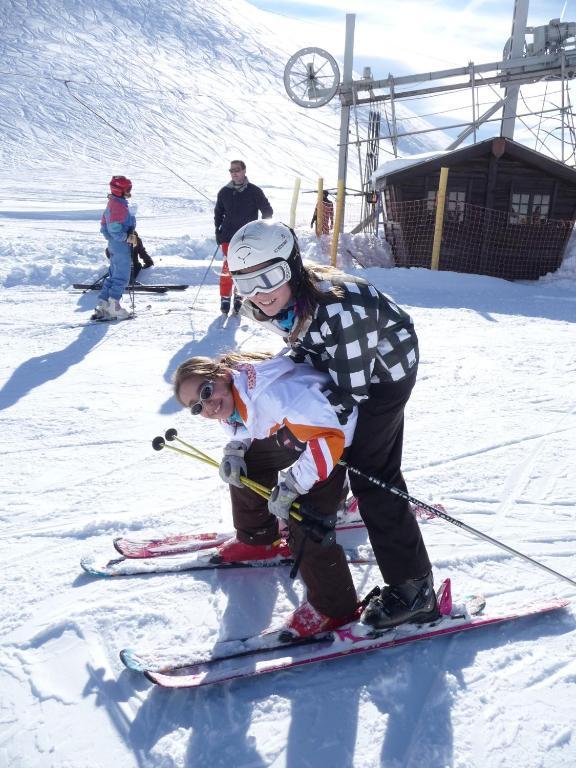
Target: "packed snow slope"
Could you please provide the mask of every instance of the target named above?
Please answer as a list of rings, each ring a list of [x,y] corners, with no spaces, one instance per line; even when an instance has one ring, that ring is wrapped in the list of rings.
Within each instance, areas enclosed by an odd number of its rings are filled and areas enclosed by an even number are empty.
[[[172,256],[168,265],[150,270],[145,279],[192,283],[185,294],[136,297],[137,319],[117,325],[83,325],[95,295],[17,285],[3,291],[0,402],[3,423],[2,536],[0,551],[5,570],[0,595],[2,722],[0,729],[0,764],[14,768],[239,766],[462,767],[572,768],[576,755],[575,632],[574,609],[501,627],[198,692],[169,693],[122,669],[117,652],[124,646],[163,646],[180,650],[258,631],[283,618],[303,597],[302,583],[289,581],[287,570],[187,574],[96,580],[82,574],[78,561],[87,552],[113,558],[112,537],[231,528],[227,491],[212,468],[173,453],[152,451],[151,438],[174,426],[185,440],[218,458],[224,441],[218,427],[181,411],[172,398],[169,381],[176,365],[192,354],[216,354],[225,348],[278,350],[279,342],[243,320],[219,329],[217,277],[211,270],[201,288],[211,251],[197,242],[195,260]],[[422,360],[418,382],[407,411],[404,468],[412,494],[445,505],[450,514],[573,578],[576,535],[574,309],[573,276],[570,272],[532,284],[511,284],[495,279],[422,270],[372,269],[363,273],[411,311],[420,335]],[[511,608],[538,599],[575,596],[570,585],[437,519],[422,525],[438,581],[450,575],[456,595],[482,592],[491,606]],[[354,579],[361,595],[380,581],[375,566],[353,566]],[[322,260],[320,248],[301,230],[305,251]],[[60,242],[72,276],[76,254]]]
[[[216,1],[211,3],[169,1],[160,4],[130,0],[121,4],[110,1],[73,4],[58,0],[52,4],[8,2],[2,43],[3,65],[8,81],[4,106],[4,151],[8,160],[58,169],[64,162],[127,162],[129,172],[155,162],[168,164],[185,177],[195,177],[239,148],[248,151],[247,162],[259,160],[269,134],[283,136],[296,149],[282,159],[286,173],[300,173],[304,148],[298,138],[297,109],[288,122],[280,106],[285,99],[281,74],[289,52],[279,34],[265,25],[268,16],[241,0]],[[326,144],[312,136],[307,150],[310,168],[326,159]]]
[[[216,0],[209,4],[194,0],[158,4],[141,0],[72,3],[8,0],[0,18],[0,56],[3,62],[0,89],[0,250],[8,255],[0,264],[0,285],[66,286],[73,281],[68,256],[75,250],[75,278],[94,280],[102,268],[102,240],[97,230],[111,174],[122,173],[133,179],[139,232],[162,264],[165,256],[197,256],[198,243],[213,238],[213,208],[218,189],[229,181],[228,162],[238,157],[247,163],[248,178],[263,188],[280,220],[288,221],[295,180],[302,179],[296,222],[310,223],[318,177],[323,177],[325,186],[335,188],[339,134],[338,99],[322,109],[306,110],[291,102],[284,90],[282,74],[290,54],[314,41],[286,36],[281,17],[265,13],[241,0]],[[405,151],[425,151],[443,146],[442,140],[428,137],[400,146]],[[349,186],[358,186],[356,152],[350,152]],[[335,41],[335,55],[344,44]]]
[[[295,175],[314,188],[318,173],[327,178],[336,169],[337,115],[328,109],[306,114],[285,97],[280,78],[286,56],[311,40],[283,42],[281,22],[242,3],[105,3],[4,3],[2,18],[0,272],[1,559],[4,565],[0,591],[0,764],[1,768],[303,768],[510,768],[572,768],[576,762],[576,627],[574,607],[548,616],[246,682],[193,692],[169,693],[124,670],[117,655],[123,646],[165,646],[182,650],[258,631],[283,618],[303,597],[302,584],[280,569],[93,580],[79,569],[83,554],[114,557],[113,537],[231,528],[227,491],[212,468],[176,454],[151,450],[152,438],[175,426],[183,438],[219,459],[224,441],[217,425],[194,419],[175,404],[169,382],[178,364],[193,354],[215,355],[226,348],[279,350],[281,342],[245,321],[233,320],[220,329],[212,204],[233,156],[246,159],[251,180],[263,186],[279,218],[287,220]],[[362,254],[362,238],[348,238],[339,261],[392,295],[414,318],[422,347],[419,380],[407,409],[404,468],[412,495],[445,505],[451,515],[576,579],[575,257],[571,255],[558,273],[529,284],[425,270],[357,269],[347,252]],[[98,223],[112,173],[132,175],[138,228],[155,263],[141,280],[190,284],[183,294],[135,295],[136,320],[115,325],[87,325],[96,296],[69,288],[76,281],[92,281],[107,269]],[[571,585],[438,519],[421,524],[438,581],[451,576],[455,596],[482,592],[491,606],[510,609],[532,601],[575,596]],[[298,232],[305,256],[326,262],[326,245],[310,237],[310,202],[298,212]],[[353,577],[361,595],[381,580],[374,566],[353,566]],[[363,533],[349,543],[367,544]]]

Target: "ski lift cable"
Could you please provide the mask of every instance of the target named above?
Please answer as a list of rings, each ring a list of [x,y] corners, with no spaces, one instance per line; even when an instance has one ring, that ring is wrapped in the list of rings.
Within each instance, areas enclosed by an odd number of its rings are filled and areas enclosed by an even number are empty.
[[[130,141],[130,137],[124,133],[81,99],[77,95],[73,93],[69,87],[69,81],[65,80],[64,84],[70,96],[74,99],[106,125],[125,139]],[[178,178],[185,184],[193,189],[201,195],[207,200],[212,203],[214,202],[210,197],[187,180],[162,161],[143,152],[143,155],[153,162],[161,166]]]
[[[556,129],[548,130],[543,127],[543,116],[546,111],[543,103],[540,113],[533,113],[534,115],[538,114],[540,118],[538,129],[537,141],[541,131],[547,136],[556,140],[558,140],[554,133]],[[561,117],[553,116],[546,117],[547,123],[558,122],[562,123],[567,116],[573,120],[574,115],[571,103],[569,98],[568,108],[564,109],[564,113]],[[540,146],[546,148],[552,155],[555,159],[561,162],[561,160],[547,144],[544,140],[540,139]],[[561,107],[550,100],[550,102],[554,108],[550,111],[562,113]],[[538,145],[536,142],[535,148],[536,150]],[[526,127],[531,130],[527,125]],[[525,126],[526,124],[522,121]]]
[[[568,125],[568,130],[570,134],[572,141],[572,151],[568,158],[566,162],[571,159],[575,157],[576,147],[576,133],[570,93],[569,84],[567,83],[566,93],[569,109],[567,115],[569,120]]]
[[[402,138],[408,136],[412,136],[435,132],[438,131],[444,131],[468,126],[471,123],[465,122],[432,127],[411,131],[399,132],[396,134],[397,138]],[[534,117],[537,113],[531,111],[527,113],[517,115],[518,119],[525,117]],[[485,119],[484,123],[498,122],[502,119],[499,117]],[[552,108],[546,111],[557,113],[557,108]],[[385,136],[381,140],[389,139],[391,137]],[[527,130],[531,130],[527,124],[526,126]],[[360,140],[364,143],[369,140]],[[346,142],[350,144],[354,142]]]
[[[534,135],[534,131],[531,126],[528,125],[526,121],[521,119],[527,115],[522,115],[516,114],[516,118],[525,128],[529,132]],[[496,89],[493,84],[488,84],[491,91],[497,96],[499,100],[502,98]],[[541,145],[546,147],[546,148],[551,154],[554,159],[559,159],[551,149],[544,143]],[[483,77],[482,73],[478,73],[481,80]],[[537,113],[530,112],[529,114],[534,115]],[[519,92],[521,95],[521,90],[519,87]]]
[[[536,136],[535,149],[537,152],[538,148],[539,137],[542,126],[543,118],[543,112],[545,104],[548,87],[548,83],[546,83],[544,93],[542,96],[541,110],[539,114],[538,128]],[[520,90],[520,96],[525,107],[527,109],[529,108],[525,98]]]
[[[89,82],[73,80],[71,77],[66,80],[49,75],[38,73],[28,73],[11,70],[9,71],[0,71],[0,76],[11,76],[16,77],[31,78],[35,80],[50,80],[61,83],[67,82],[79,87],[89,87],[95,89],[99,88],[106,91],[115,90],[120,87],[120,83],[111,85],[97,79]],[[144,87],[131,82],[130,90],[142,93],[179,95],[188,92],[193,95],[201,95],[196,87],[188,86],[180,86],[172,88],[154,88]]]
[[[399,121],[403,123],[446,114],[456,112],[460,112],[466,107],[462,106],[438,110],[417,115],[411,116],[403,116],[398,118]],[[521,95],[525,102],[536,99],[541,100],[541,94],[538,95],[528,96]],[[487,101],[477,101],[476,104],[478,109],[485,106],[491,105],[494,102],[486,100]],[[548,95],[550,96],[555,95],[560,93],[560,91],[550,91]],[[366,105],[358,105],[361,106],[368,106]],[[408,102],[410,99],[406,99]]]

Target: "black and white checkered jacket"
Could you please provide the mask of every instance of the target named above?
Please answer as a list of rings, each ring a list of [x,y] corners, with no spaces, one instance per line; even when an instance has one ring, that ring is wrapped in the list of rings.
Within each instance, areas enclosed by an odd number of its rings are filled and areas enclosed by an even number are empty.
[[[400,381],[416,369],[418,362],[418,342],[411,317],[386,296],[365,280],[347,275],[342,278],[318,281],[317,288],[324,293],[334,286],[339,286],[344,297],[335,296],[326,302],[318,304],[312,317],[299,332],[297,339],[288,339],[286,330],[281,328],[275,319],[261,320],[262,316],[250,301],[244,301],[243,313],[273,331],[282,335],[291,348],[290,354],[296,362],[308,362],[318,369],[328,373],[334,382],[328,393],[329,398],[344,422],[352,407],[368,397],[370,385],[392,381]]]

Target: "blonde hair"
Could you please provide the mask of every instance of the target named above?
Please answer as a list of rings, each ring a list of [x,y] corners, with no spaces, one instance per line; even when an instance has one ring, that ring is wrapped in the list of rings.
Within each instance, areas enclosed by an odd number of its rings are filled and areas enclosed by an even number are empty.
[[[271,352],[243,352],[229,351],[213,358],[205,356],[196,356],[188,359],[177,368],[173,378],[173,389],[175,398],[183,405],[179,397],[179,391],[183,383],[190,378],[195,376],[207,380],[226,378],[228,372],[240,364],[254,362],[261,362],[274,356]]]
[[[330,265],[323,265],[308,261],[304,261],[303,264],[306,270],[313,274],[316,279],[319,280],[327,279],[328,280],[333,279],[344,280],[351,277],[338,268]]]

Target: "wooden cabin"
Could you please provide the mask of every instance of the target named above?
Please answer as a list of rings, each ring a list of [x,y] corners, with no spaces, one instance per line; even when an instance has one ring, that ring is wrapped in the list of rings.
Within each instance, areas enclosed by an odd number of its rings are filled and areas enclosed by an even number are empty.
[[[490,139],[453,151],[427,157],[388,162],[374,173],[375,189],[381,193],[384,236],[391,248],[397,266],[430,267],[436,214],[436,200],[441,167],[449,168],[439,267],[443,270],[489,275],[510,279],[535,279],[560,267],[576,215],[576,170],[511,140],[499,137]]]

